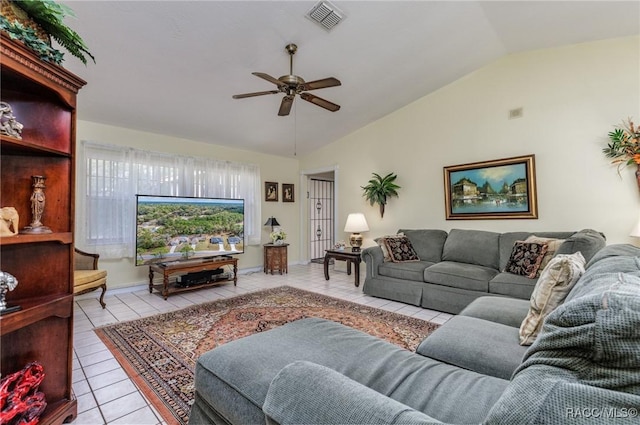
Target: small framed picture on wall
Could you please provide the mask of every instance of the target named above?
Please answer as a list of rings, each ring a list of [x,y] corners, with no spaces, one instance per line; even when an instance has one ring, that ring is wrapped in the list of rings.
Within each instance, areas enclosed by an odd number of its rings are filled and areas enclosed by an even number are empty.
[[[282,183],[283,202],[295,202],[295,199],[294,184],[288,184]]]
[[[265,201],[270,202],[277,202],[278,200],[278,183],[276,182],[265,182]]]

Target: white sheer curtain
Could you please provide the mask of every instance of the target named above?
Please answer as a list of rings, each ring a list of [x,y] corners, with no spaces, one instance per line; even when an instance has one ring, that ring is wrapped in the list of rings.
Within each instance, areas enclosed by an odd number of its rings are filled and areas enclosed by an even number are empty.
[[[133,257],[135,253],[135,194],[232,198],[245,200],[245,242],[250,245],[260,244],[260,171],[257,165],[175,155],[140,150],[119,146],[82,141],[84,160],[77,171],[86,178],[79,179],[78,196],[84,199],[84,209],[78,212],[78,239],[87,247],[107,258]]]

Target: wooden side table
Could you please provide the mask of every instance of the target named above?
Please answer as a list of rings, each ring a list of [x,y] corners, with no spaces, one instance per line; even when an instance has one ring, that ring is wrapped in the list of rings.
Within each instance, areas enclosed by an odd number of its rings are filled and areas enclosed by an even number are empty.
[[[328,271],[329,261],[331,257],[337,260],[347,261],[347,274],[351,276],[351,266],[353,262],[355,270],[355,286],[358,287],[360,279],[360,273],[361,251],[352,251],[349,249],[344,250],[327,250],[324,259],[324,269],[325,279],[329,281],[329,275]]]
[[[287,248],[289,244],[277,244],[269,243],[263,245],[264,249],[264,272],[273,274],[274,270],[279,271],[280,274],[284,273],[288,273],[288,267]]]

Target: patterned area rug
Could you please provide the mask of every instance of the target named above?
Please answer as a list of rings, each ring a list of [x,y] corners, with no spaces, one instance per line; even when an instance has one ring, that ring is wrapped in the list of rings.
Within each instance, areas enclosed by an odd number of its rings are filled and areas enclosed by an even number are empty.
[[[168,424],[186,424],[194,395],[194,376],[195,362],[201,354],[227,342],[307,317],[319,317],[335,321],[386,340],[413,352],[420,341],[436,329],[438,325],[421,320],[290,287],[284,286],[190,307],[177,311],[102,327],[95,330],[128,374],[145,394]]]

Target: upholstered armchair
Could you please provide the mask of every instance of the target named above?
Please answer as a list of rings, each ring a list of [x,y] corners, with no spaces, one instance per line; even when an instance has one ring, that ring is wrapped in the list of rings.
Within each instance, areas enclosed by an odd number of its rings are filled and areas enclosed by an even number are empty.
[[[103,309],[107,306],[104,301],[104,296],[107,288],[106,283],[107,271],[98,269],[98,264],[99,254],[88,253],[75,248],[74,259],[74,294],[79,295],[87,293],[101,288],[102,290],[99,301]]]

